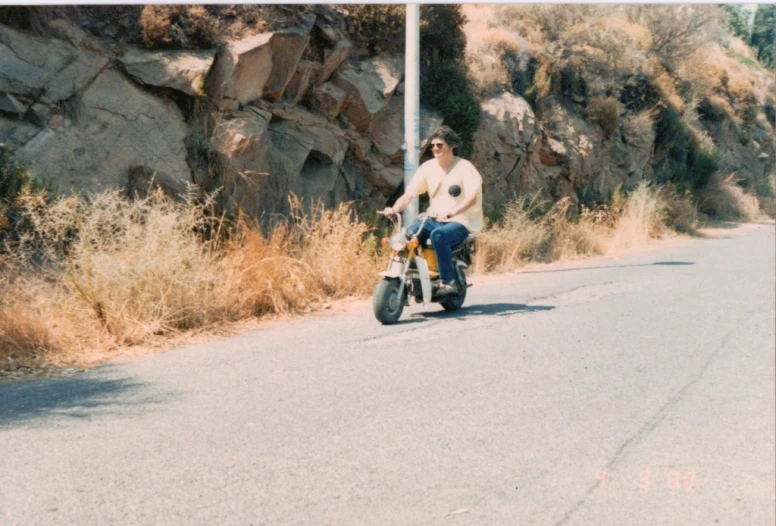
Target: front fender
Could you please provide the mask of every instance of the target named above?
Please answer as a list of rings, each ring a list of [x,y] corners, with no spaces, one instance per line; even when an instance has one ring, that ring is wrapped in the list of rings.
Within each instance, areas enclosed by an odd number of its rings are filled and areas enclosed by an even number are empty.
[[[400,259],[396,258],[392,258],[389,262],[388,268],[384,271],[378,273],[378,275],[384,277],[388,278],[392,278],[403,279],[405,271],[404,265]]]
[[[390,278],[401,279],[402,275],[401,271],[395,271],[388,270],[377,273],[378,276],[381,276],[386,278]]]
[[[423,299],[423,303],[429,303],[431,300],[431,288],[430,275],[427,263],[425,259],[419,256],[415,256],[415,263],[417,267],[420,281]]]

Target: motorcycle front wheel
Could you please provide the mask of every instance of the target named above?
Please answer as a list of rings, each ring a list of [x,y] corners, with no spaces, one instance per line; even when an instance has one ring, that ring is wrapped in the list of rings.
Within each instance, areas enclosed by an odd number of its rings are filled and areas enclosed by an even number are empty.
[[[400,281],[397,279],[389,278],[383,280],[378,283],[374,291],[373,298],[373,308],[375,316],[382,324],[392,324],[397,322],[403,312],[404,304],[403,298],[399,296]]]

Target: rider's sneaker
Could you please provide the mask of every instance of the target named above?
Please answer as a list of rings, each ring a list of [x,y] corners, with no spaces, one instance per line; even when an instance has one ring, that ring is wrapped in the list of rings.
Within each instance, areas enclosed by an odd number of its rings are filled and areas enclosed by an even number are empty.
[[[457,285],[453,282],[454,283],[447,283],[441,282],[437,290],[437,296],[449,295],[458,293],[458,289]]]

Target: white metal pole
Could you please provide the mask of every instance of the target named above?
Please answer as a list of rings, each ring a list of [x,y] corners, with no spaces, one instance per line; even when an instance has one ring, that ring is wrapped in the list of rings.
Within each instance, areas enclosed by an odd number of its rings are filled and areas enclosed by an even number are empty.
[[[404,165],[404,184],[406,189],[418,167],[420,143],[419,132],[419,94],[420,90],[419,81],[420,60],[419,45],[420,41],[419,36],[420,8],[419,4],[406,4],[405,80],[404,121],[405,146]],[[416,196],[404,211],[404,223],[408,225],[418,214],[418,200]]]

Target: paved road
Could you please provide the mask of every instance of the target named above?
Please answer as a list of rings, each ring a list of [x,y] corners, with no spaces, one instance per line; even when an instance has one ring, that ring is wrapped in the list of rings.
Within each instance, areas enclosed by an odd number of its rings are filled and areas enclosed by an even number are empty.
[[[617,259],[609,258],[479,281],[470,291],[467,307],[454,316],[441,313],[437,307],[413,307],[398,326],[382,327],[373,320],[368,306],[334,316],[308,318],[205,345],[195,345],[144,359],[109,365],[73,377],[0,386],[0,525],[209,524],[579,524],[683,524],[773,525],[776,515],[774,226],[770,223],[719,239],[699,240]]]

